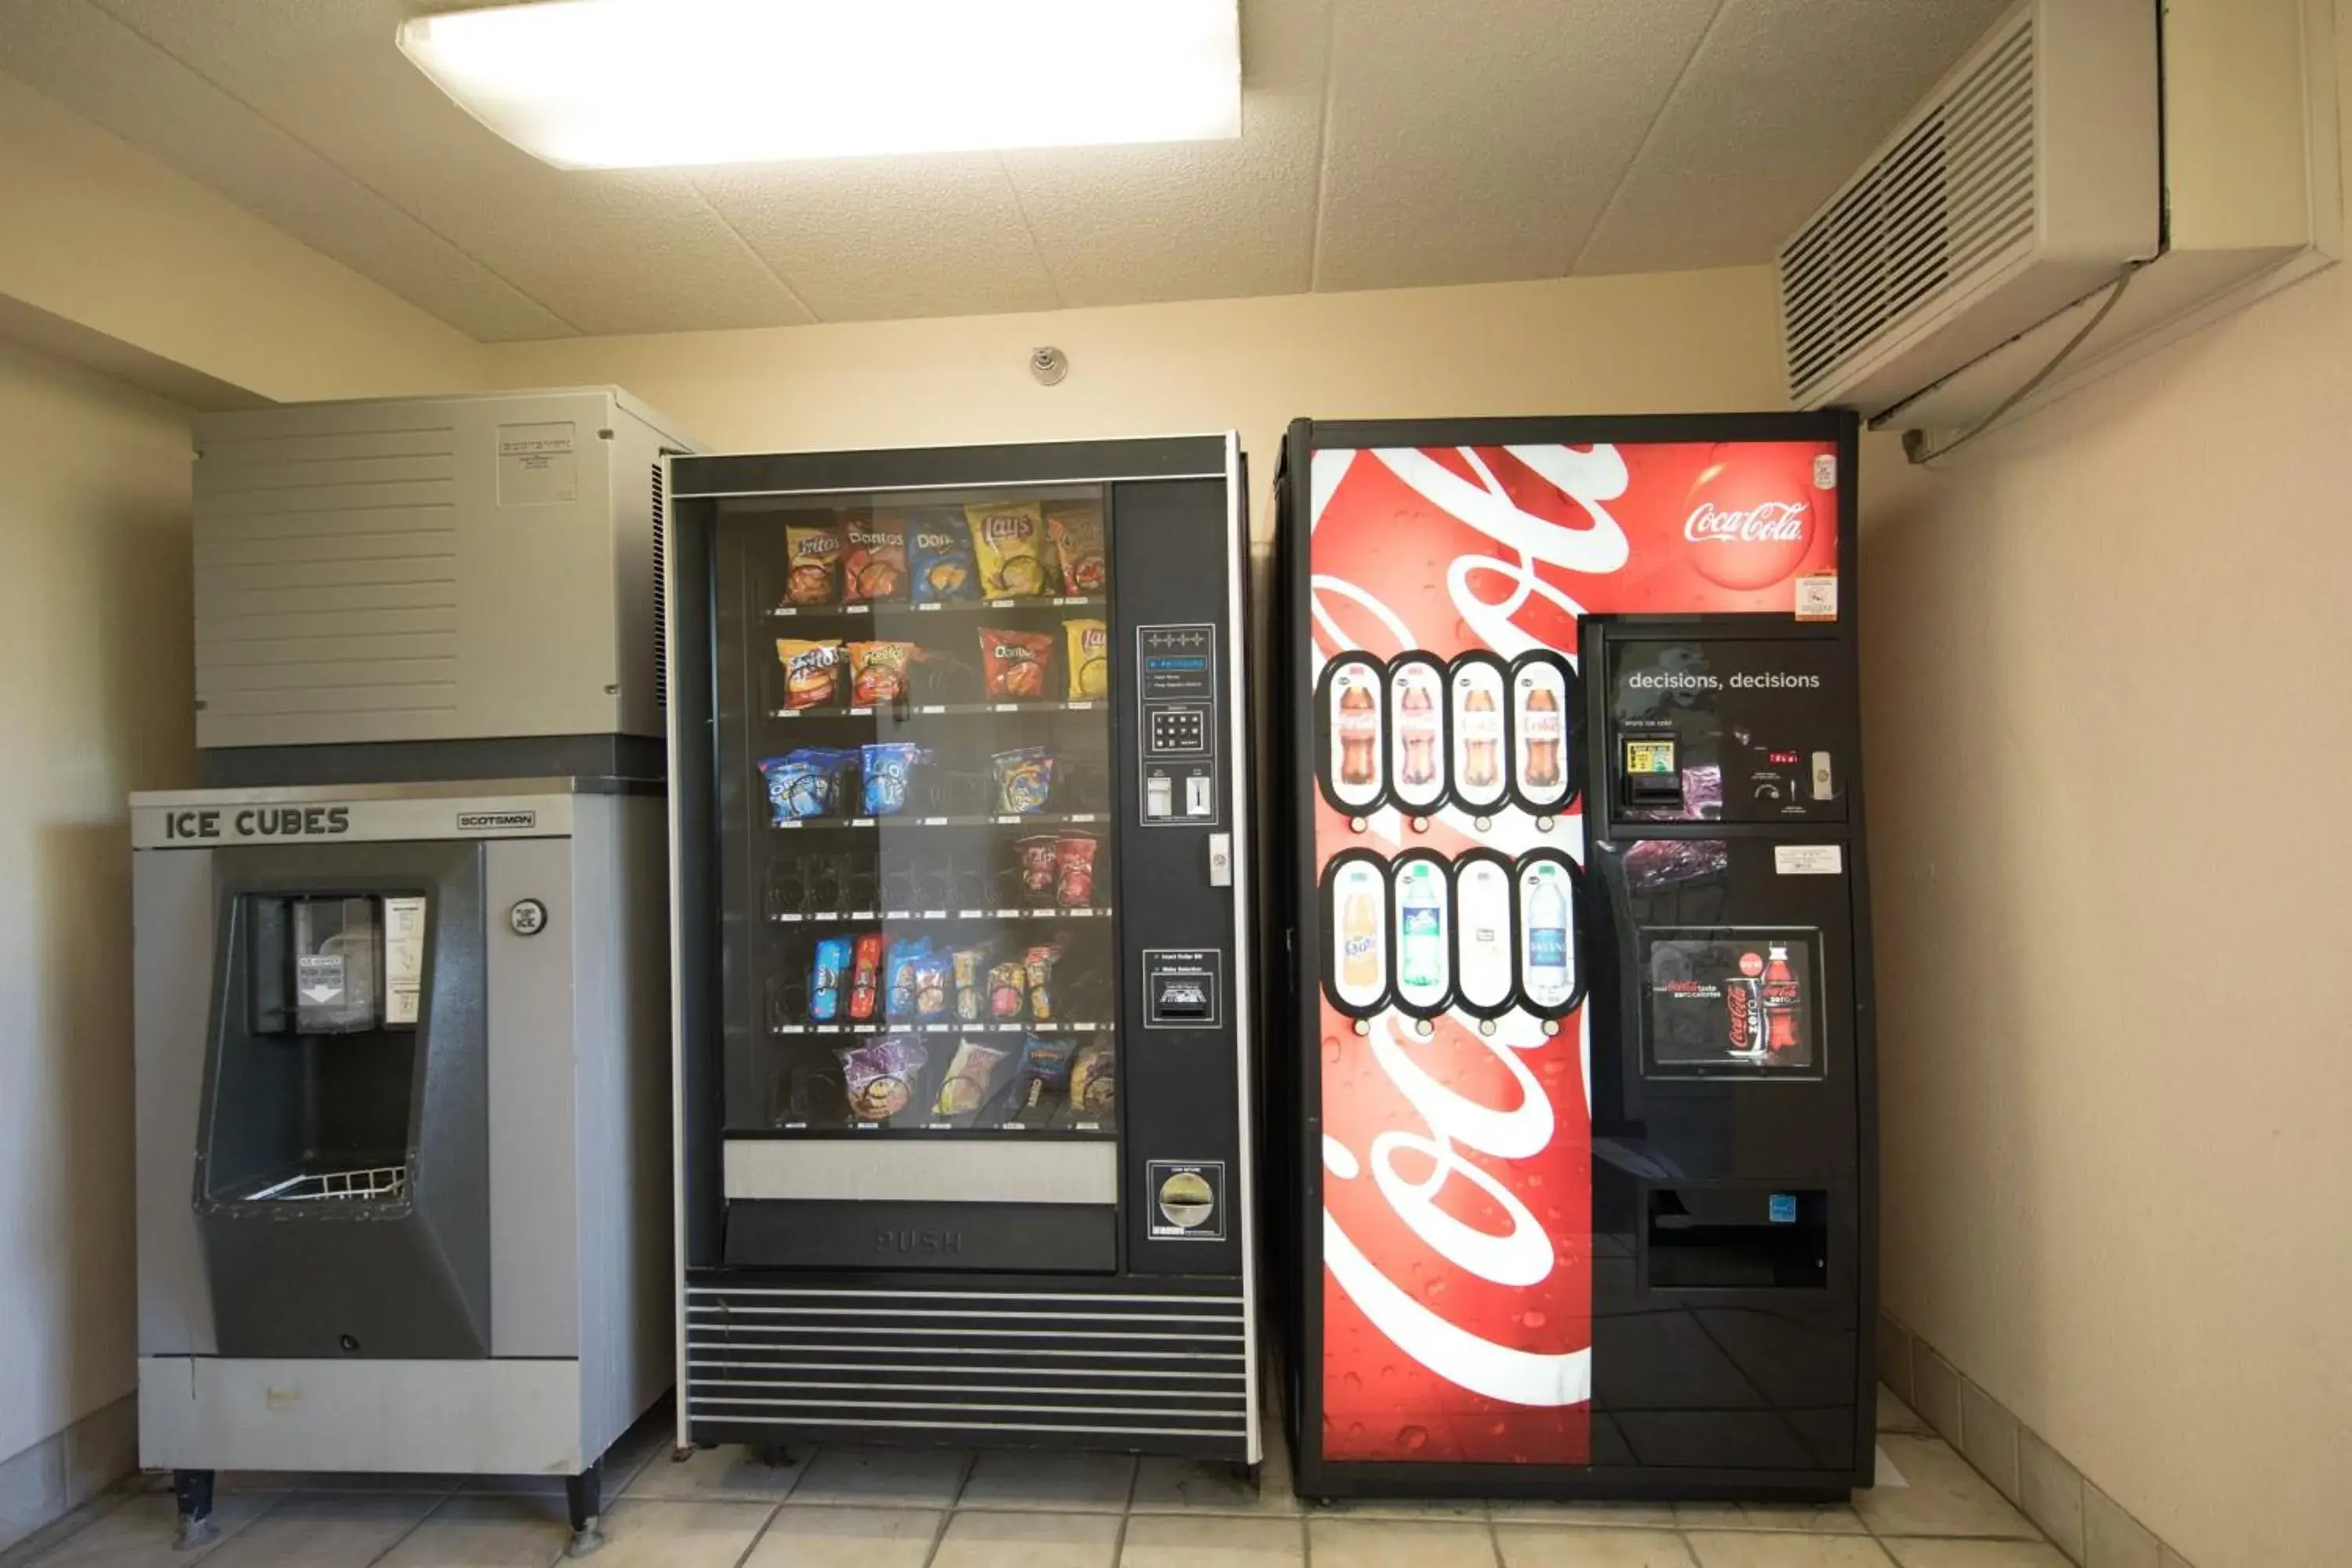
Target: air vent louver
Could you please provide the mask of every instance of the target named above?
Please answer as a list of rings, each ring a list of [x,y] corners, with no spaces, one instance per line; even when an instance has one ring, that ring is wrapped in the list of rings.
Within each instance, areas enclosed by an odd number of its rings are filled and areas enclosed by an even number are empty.
[[[1780,272],[1790,395],[1801,406],[1842,367],[1937,303],[1949,285],[2035,241],[2038,208],[2033,13],[2020,12],[1969,72],[1919,114],[1886,152],[1780,251]]]
[[[664,466],[658,461],[651,468],[651,536],[653,553],[652,570],[655,700],[657,709],[667,709],[666,491]]]

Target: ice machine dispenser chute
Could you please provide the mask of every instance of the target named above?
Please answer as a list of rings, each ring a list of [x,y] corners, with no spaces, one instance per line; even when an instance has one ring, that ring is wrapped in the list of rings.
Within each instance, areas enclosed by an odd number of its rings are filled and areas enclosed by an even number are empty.
[[[488,1353],[487,1069],[483,1015],[482,850],[477,844],[228,847],[217,852],[216,890],[225,944],[215,972],[194,1194],[223,1356],[478,1357]]]

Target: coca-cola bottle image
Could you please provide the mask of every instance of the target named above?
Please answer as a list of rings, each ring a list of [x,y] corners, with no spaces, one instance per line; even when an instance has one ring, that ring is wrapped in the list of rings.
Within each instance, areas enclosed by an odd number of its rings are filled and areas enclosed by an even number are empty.
[[[1801,1047],[1799,1009],[1800,996],[1799,984],[1791,970],[1786,944],[1768,944],[1768,959],[1761,984],[1761,1005],[1766,1019],[1766,1047],[1774,1056],[1797,1052]]]
[[[1491,693],[1479,686],[1469,690],[1463,700],[1464,752],[1463,784],[1480,792],[1491,791],[1499,783],[1501,761],[1501,716]]]
[[[1437,713],[1428,686],[1417,680],[1402,691],[1398,721],[1402,748],[1399,782],[1408,786],[1420,787],[1434,783],[1436,776]]]
[[[1523,714],[1524,783],[1529,790],[1549,790],[1558,787],[1561,777],[1562,720],[1558,701],[1548,686],[1538,684],[1528,693]]]
[[[1339,698],[1336,726],[1340,742],[1339,778],[1343,784],[1360,787],[1375,783],[1377,725],[1374,697],[1366,682],[1351,681],[1343,686]]]

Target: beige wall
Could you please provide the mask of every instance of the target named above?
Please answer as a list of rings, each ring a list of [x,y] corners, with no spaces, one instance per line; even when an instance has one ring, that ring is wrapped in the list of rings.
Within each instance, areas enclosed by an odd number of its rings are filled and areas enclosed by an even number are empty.
[[[7,75],[0,72],[0,334],[32,340],[171,395],[208,404],[341,397],[466,390],[478,381],[479,347],[460,332],[151,158]]]
[[[1155,305],[1018,315],[493,345],[485,350],[488,383],[511,387],[617,381],[719,450],[793,450],[1165,434],[1239,428],[1254,464],[1254,517],[1262,533],[1282,429],[1292,417],[1384,417],[1777,407],[1780,368],[1770,272],[1755,269]],[[1072,368],[1059,386],[1040,386],[1026,369],[1030,349],[1049,342],[1066,350]]]
[[[131,1390],[134,1336],[128,791],[193,783],[188,418],[184,411],[61,362],[0,342],[0,1460]]]
[[[2280,1568],[2352,1562],[2352,269],[2336,268],[1916,475],[1889,448],[1873,452],[1862,591],[1882,1027],[1886,1304],[2200,1568]]]

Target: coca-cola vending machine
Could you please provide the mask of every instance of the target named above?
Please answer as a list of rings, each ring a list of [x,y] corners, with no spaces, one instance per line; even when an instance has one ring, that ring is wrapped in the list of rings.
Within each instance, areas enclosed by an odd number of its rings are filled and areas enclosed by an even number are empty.
[[[1306,1494],[1832,1499],[1869,1483],[1873,1449],[1874,1085],[1854,668],[1854,420],[1834,414],[1293,425],[1280,475],[1274,721],[1289,837],[1270,858],[1273,1103],[1282,1121],[1292,1359],[1288,1406],[1299,1490]]]

